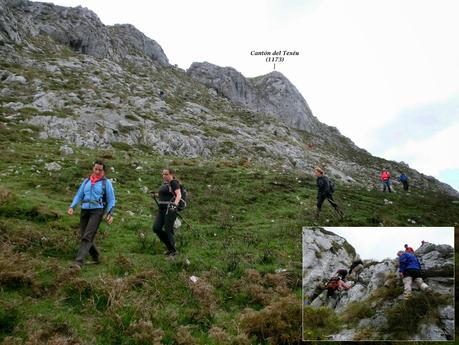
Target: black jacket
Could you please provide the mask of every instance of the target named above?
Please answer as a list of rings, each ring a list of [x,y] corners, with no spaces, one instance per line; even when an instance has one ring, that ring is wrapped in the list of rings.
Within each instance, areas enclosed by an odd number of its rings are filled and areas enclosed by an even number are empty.
[[[319,197],[320,195],[325,196],[326,196],[332,193],[330,191],[330,186],[328,177],[324,176],[318,176],[317,178],[318,196]]]
[[[362,260],[356,260],[355,262],[354,260],[350,267],[349,271],[349,275],[352,271],[352,270],[360,264],[362,264],[363,266],[363,264]]]

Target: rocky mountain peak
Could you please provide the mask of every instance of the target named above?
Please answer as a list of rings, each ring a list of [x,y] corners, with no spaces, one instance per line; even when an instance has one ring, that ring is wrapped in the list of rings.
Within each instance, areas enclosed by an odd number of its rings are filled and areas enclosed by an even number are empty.
[[[116,61],[144,58],[157,62],[162,65],[169,65],[168,59],[159,44],[147,37],[133,26],[129,24],[110,26],[105,26],[94,12],[84,7],[78,6],[73,8],[58,6],[49,3],[31,2],[23,0],[1,0],[2,10],[0,14],[0,40],[11,40],[18,44],[33,46],[33,38],[45,34],[54,39],[57,43],[65,45],[78,52],[98,58],[106,58]]]
[[[254,78],[246,78],[239,72],[233,68],[229,67],[221,67],[205,62],[203,63],[193,63],[187,71],[190,76],[202,83],[213,88],[220,94],[226,97],[236,103],[245,106],[254,112],[269,114],[279,118],[289,127],[319,134],[326,130],[326,126],[319,122],[313,115],[306,101],[291,82],[281,73],[276,70],[265,75]]]
[[[336,129],[321,123],[313,115],[306,101],[291,82],[277,70],[256,78],[246,78],[234,68],[217,66],[207,62],[192,64],[186,74],[180,69],[171,67],[160,45],[129,24],[105,26],[93,11],[82,7],[68,8],[51,4],[21,0],[0,0],[0,53],[2,57],[0,69],[0,109],[11,121],[24,122],[40,127],[40,137],[60,139],[70,144],[107,148],[119,142],[129,145],[144,145],[162,154],[173,154],[181,157],[224,158],[248,158],[286,168],[307,171],[318,165],[323,166],[329,176],[346,183],[358,184],[372,190],[379,187],[378,172],[382,166],[388,166],[394,175],[401,170],[408,174],[411,182],[421,190],[437,191],[457,195],[450,187],[396,162],[390,162],[380,159],[357,147]]]

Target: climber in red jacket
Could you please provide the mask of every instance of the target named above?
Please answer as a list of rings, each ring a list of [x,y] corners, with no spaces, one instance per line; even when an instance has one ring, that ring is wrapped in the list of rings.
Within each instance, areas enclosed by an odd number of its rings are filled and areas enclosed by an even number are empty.
[[[413,248],[408,246],[408,244],[406,244],[404,245],[405,251],[405,252],[414,254],[414,250]]]

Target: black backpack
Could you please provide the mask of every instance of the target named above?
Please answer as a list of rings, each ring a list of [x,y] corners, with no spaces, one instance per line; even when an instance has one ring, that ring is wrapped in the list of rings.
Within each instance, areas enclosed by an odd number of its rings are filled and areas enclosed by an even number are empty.
[[[334,193],[336,188],[335,189],[335,184],[333,180],[332,180],[327,177],[328,182],[329,190],[330,193]]]
[[[184,210],[187,206],[187,199],[188,193],[186,188],[177,180],[175,180],[179,183],[181,194],[181,199],[178,205],[177,206],[177,210],[180,211]],[[170,185],[169,183],[169,189],[172,194],[174,194]],[[174,197],[175,199],[175,196]]]

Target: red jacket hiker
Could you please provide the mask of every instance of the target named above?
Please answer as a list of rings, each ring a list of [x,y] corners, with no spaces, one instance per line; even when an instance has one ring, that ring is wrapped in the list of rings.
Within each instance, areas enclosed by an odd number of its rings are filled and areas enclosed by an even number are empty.
[[[388,180],[388,178],[389,180],[391,176],[389,172],[387,171],[382,171],[381,175],[380,176],[382,182],[383,180],[383,182]]]

